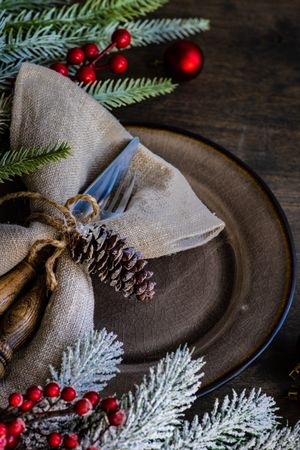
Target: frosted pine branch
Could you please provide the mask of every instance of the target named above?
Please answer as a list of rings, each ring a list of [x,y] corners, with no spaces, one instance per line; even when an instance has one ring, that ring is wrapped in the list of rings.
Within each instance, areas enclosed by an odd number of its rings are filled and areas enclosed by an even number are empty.
[[[122,401],[122,407],[127,413],[127,419],[126,424],[118,429],[111,428],[105,435],[101,446],[102,450],[124,449],[158,449],[162,447],[162,442],[172,435],[174,429],[179,423],[184,411],[189,408],[195,399],[195,395],[200,386],[200,381],[203,375],[200,371],[204,364],[203,359],[192,360],[191,352],[185,347],[168,355],[158,363],[157,367],[150,369],[150,373],[136,389],[134,393],[130,392]]]
[[[248,443],[238,446],[237,450],[300,450],[300,421],[293,427],[295,428],[285,427],[282,429],[275,429],[274,431],[267,433],[262,433],[256,437],[251,438]]]
[[[12,97],[12,95],[6,95],[5,93],[1,93],[3,94],[0,94],[0,134],[2,134],[9,129],[11,117]]]
[[[91,390],[101,391],[107,385],[108,381],[116,375],[119,371],[117,366],[121,361],[121,357],[123,353],[122,345],[117,339],[116,335],[109,333],[104,329],[101,331],[94,331],[82,338],[77,340],[73,346],[67,348],[63,354],[61,367],[59,372],[51,366],[50,368],[51,380],[56,381],[62,386],[69,385],[73,386],[79,394]]]
[[[87,92],[103,105],[110,109],[132,104],[153,97],[170,93],[175,89],[177,85],[167,78],[159,78],[149,79],[145,78],[137,79],[131,79],[128,78],[124,79],[114,80],[110,79],[103,81],[99,81],[83,87]]]
[[[15,12],[20,9],[29,9],[44,8],[48,6],[54,5],[58,5],[67,4],[65,3],[69,0],[0,0],[0,10],[10,10],[14,12]]]

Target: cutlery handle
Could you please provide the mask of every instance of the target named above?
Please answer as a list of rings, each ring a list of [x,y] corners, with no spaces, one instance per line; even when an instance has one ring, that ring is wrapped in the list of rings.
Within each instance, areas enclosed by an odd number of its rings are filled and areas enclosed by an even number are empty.
[[[36,274],[34,267],[30,263],[24,260],[14,268],[6,274],[0,278],[0,316],[7,310],[17,297],[28,282],[33,279]]]
[[[2,318],[0,325],[0,380],[5,375],[6,367],[13,355],[13,352],[25,343],[30,337],[39,323],[45,308],[46,300],[46,289],[44,277],[37,277],[32,287],[12,305]]]

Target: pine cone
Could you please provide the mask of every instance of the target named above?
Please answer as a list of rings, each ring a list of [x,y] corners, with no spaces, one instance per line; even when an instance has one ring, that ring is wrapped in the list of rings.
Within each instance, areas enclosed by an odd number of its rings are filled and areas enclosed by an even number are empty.
[[[78,263],[85,264],[90,274],[97,274],[102,282],[107,283],[114,287],[116,291],[121,291],[125,298],[135,295],[138,300],[152,299],[155,293],[154,288],[156,283],[150,280],[154,272],[146,270],[147,261],[143,260],[140,253],[133,248],[127,246],[127,242],[104,225],[90,224],[80,225],[78,229],[69,236],[69,244],[72,258]]]

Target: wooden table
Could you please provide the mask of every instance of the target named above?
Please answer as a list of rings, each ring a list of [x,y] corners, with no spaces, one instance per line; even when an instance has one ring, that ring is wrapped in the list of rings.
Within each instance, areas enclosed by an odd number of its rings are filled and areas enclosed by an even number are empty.
[[[181,85],[175,94],[114,111],[122,121],[145,122],[155,122],[161,125],[173,125],[201,134],[222,145],[249,164],[270,186],[285,210],[294,235],[296,246],[300,249],[300,203],[299,199],[300,171],[299,145],[300,135],[300,110],[299,106],[300,94],[299,74],[300,70],[300,3],[296,0],[289,0],[277,2],[270,0],[253,1],[243,0],[172,0],[169,5],[156,12],[155,17],[177,17],[202,16],[211,20],[211,30],[195,38],[205,53],[205,68],[197,80]],[[240,391],[244,388],[260,387],[268,394],[274,396],[280,407],[280,413],[292,423],[300,418],[300,404],[286,400],[285,393],[289,385],[288,374],[294,362],[296,337],[300,332],[300,306],[297,293],[293,306],[286,322],[268,350],[249,368],[225,386],[197,401],[191,413],[203,413],[210,408],[216,396],[221,398],[233,389]],[[156,63],[163,55],[165,46],[152,46],[128,52],[130,67],[127,75],[148,76],[164,75],[163,68]]]

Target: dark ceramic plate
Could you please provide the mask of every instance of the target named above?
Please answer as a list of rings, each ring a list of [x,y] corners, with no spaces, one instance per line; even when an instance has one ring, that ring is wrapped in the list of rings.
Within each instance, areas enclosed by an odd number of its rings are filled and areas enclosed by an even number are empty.
[[[98,329],[105,327],[115,332],[125,344],[125,361],[112,389],[121,392],[131,387],[154,364],[167,352],[186,342],[195,349],[195,356],[204,355],[206,360],[205,376],[200,395],[208,392],[224,383],[242,371],[267,347],[284,322],[292,300],[295,284],[295,254],[288,224],[282,209],[265,183],[243,163],[230,153],[203,138],[180,132],[150,127],[130,126],[131,133],[140,137],[143,143],[182,171],[199,197],[213,211],[226,222],[226,228],[218,237],[202,247],[151,261],[151,269],[156,273],[157,295],[152,302],[142,303],[117,297],[111,289],[98,284],[95,278],[96,302],[95,324]]]

